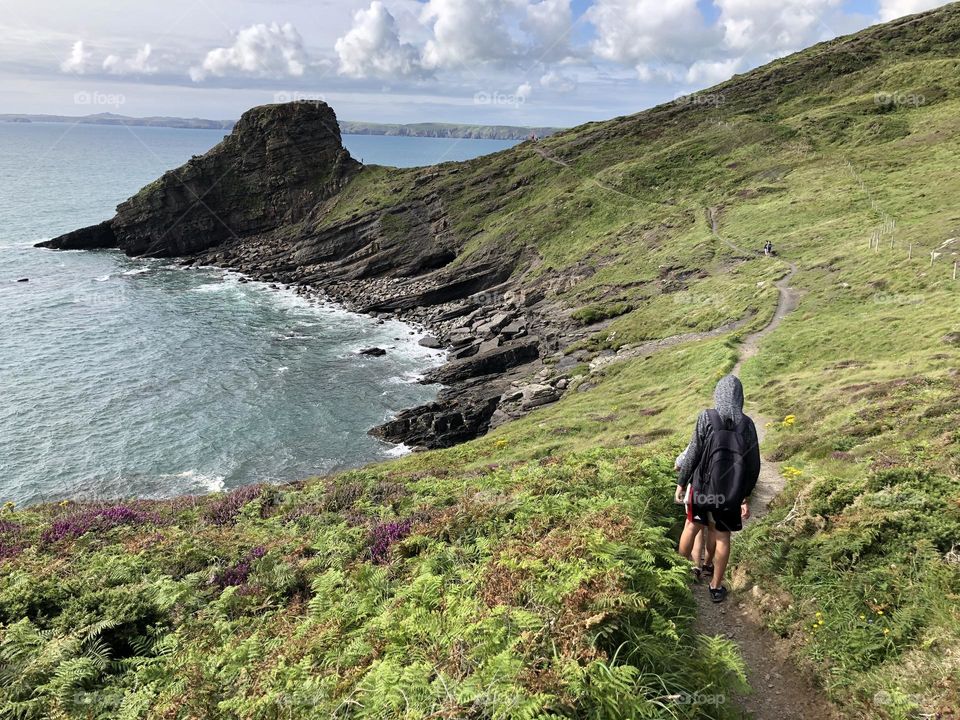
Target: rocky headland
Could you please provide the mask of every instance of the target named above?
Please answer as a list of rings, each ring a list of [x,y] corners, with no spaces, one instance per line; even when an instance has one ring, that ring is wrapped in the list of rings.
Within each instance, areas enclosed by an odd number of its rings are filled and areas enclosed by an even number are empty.
[[[470,439],[533,408],[557,400],[573,379],[566,374],[578,360],[556,354],[564,342],[581,336],[576,324],[548,296],[564,278],[548,273],[532,277],[525,272],[533,260],[519,251],[464,253],[470,239],[457,232],[442,186],[462,171],[462,162],[409,170],[375,169],[405,176],[411,190],[402,196],[345,214],[337,208],[344,190],[364,174],[375,171],[354,160],[343,146],[334,110],[322,102],[296,102],[255,108],[245,113],[231,134],[210,151],[169,172],[120,205],[114,218],[39,244],[52,249],[118,248],[130,256],[173,257],[186,265],[211,265],[234,270],[256,279],[295,286],[301,294],[333,300],[359,312],[416,323],[432,334],[425,342],[449,349],[449,363],[428,373],[423,381],[444,385],[436,401],[407,411],[371,432],[383,439],[422,448],[446,447]],[[494,189],[496,176],[484,179]]]

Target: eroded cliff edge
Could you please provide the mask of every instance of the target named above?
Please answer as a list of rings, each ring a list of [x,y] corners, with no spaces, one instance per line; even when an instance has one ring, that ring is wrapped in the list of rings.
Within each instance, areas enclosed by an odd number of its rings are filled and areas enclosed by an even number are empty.
[[[237,270],[256,278],[299,286],[304,294],[320,293],[359,311],[420,322],[436,335],[437,344],[451,349],[450,362],[427,376],[426,380],[445,384],[436,402],[406,411],[372,432],[387,440],[428,448],[449,446],[483,434],[491,426],[557,398],[562,388],[534,381],[543,370],[542,357],[559,346],[560,315],[552,311],[538,285],[515,277],[530,259],[506,245],[469,252],[469,236],[459,230],[448,206],[461,200],[464,187],[474,187],[473,201],[481,204],[501,199],[499,165],[484,170],[482,163],[456,163],[406,170],[362,166],[343,148],[335,112],[323,102],[300,102],[255,108],[245,113],[231,134],[210,151],[169,172],[120,205],[113,219],[40,244],[53,249],[117,248],[132,256],[176,257],[186,264],[213,265]],[[348,198],[342,196],[352,182],[358,185]]]

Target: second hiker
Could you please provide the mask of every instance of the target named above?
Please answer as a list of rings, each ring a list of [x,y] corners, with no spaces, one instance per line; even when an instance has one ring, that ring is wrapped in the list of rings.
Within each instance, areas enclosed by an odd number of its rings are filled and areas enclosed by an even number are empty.
[[[742,384],[735,375],[727,375],[718,382],[714,396],[715,408],[706,410],[700,414],[690,443],[680,465],[677,496],[689,498],[688,521],[680,540],[680,554],[691,560],[694,542],[705,527],[715,528],[714,571],[708,588],[713,602],[723,602],[727,593],[723,580],[729,556],[731,533],[742,529],[742,521],[750,517],[750,498],[759,477],[760,465],[759,441],[754,423],[743,411],[744,397]]]

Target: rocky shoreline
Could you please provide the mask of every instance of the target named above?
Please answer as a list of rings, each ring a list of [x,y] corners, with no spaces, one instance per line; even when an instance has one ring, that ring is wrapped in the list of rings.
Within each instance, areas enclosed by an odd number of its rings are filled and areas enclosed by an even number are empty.
[[[371,434],[387,442],[407,445],[415,451],[448,447],[477,437],[540,406],[555,402],[583,376],[572,377],[567,371],[578,365],[579,354],[546,358],[557,363],[544,363],[544,340],[538,331],[547,331],[548,325],[528,310],[542,301],[504,286],[500,290],[435,305],[415,305],[395,312],[374,309],[411,291],[426,292],[436,288],[389,280],[378,282],[350,281],[323,286],[306,283],[289,283],[296,294],[313,301],[337,303],[340,307],[383,320],[399,320],[425,333],[420,344],[448,352],[445,364],[427,371],[419,382],[442,385],[435,401],[399,412],[396,418],[370,430]],[[289,278],[262,270],[256,262],[237,264],[228,257],[216,259],[206,255],[180,258],[179,263],[187,267],[212,266],[241,272],[244,277],[261,282],[286,285]],[[373,356],[379,348],[370,348],[367,353]]]
[[[376,207],[333,222],[329,218],[342,190],[367,170],[344,150],[334,112],[323,103],[302,102],[256,108],[245,113],[231,135],[213,149],[155,181],[118,207],[115,218],[39,244],[54,249],[118,248],[132,256],[171,257],[188,266],[218,266],[257,280],[294,286],[300,294],[336,302],[350,310],[416,324],[431,334],[431,344],[449,351],[449,362],[427,373],[423,381],[444,386],[434,402],[407,410],[370,432],[378,438],[422,449],[447,447],[471,439],[534,408],[555,401],[580,379],[569,375],[582,355],[565,356],[559,349],[583,334],[549,295],[557,279],[548,274],[535,278],[527,277],[521,255],[462,257],[466,239],[456,235],[443,197],[432,184],[459,171],[456,164],[412,170],[414,192],[391,205]]]

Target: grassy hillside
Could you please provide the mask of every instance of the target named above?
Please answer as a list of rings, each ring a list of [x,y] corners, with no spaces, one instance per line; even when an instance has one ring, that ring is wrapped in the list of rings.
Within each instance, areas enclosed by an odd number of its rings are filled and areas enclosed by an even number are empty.
[[[730,690],[740,684],[738,659],[726,640],[695,635],[685,571],[672,550],[680,519],[672,501],[671,464],[718,377],[733,368],[742,336],[771,319],[778,281],[793,261],[801,302],[742,369],[751,411],[796,421],[771,424],[763,453],[791,478],[770,517],[751,525],[736,543],[735,593],[756,599],[767,619],[848,717],[899,718],[954,712],[960,705],[960,379],[960,282],[952,276],[960,238],[960,5],[811,48],[689,99],[636,115],[578,128],[492,156],[431,171],[368,169],[355,178],[321,222],[328,225],[424,191],[442,198],[470,255],[518,257],[517,278],[543,288],[584,327],[565,399],[470,443],[295,487],[242,489],[229,495],[107,507],[52,506],[3,512],[0,590],[0,715],[15,717],[291,718],[324,717],[737,717]],[[610,349],[738,322],[739,330],[650,351],[590,372],[588,361]],[[780,259],[743,254],[771,239]]]

